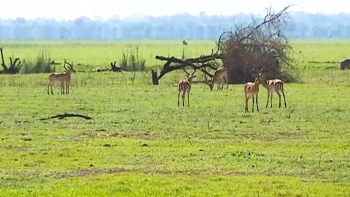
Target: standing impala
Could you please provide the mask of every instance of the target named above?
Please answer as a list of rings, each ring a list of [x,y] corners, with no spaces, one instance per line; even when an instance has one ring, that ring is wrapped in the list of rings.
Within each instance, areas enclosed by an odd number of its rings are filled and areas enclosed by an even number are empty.
[[[224,82],[226,85],[228,90],[228,78],[227,69],[224,67],[219,67],[215,72],[213,77],[210,82],[207,82],[210,88],[210,90],[213,90],[213,87],[216,82],[217,84],[217,90],[223,90]],[[221,88],[220,86],[221,84]]]
[[[180,95],[182,92],[182,102],[184,107],[185,105],[185,98],[186,92],[188,97],[188,99],[187,97],[188,105],[189,106],[190,106],[189,102],[189,98],[191,87],[192,79],[197,76],[193,74],[197,71],[196,70],[191,74],[189,74],[184,68],[183,70],[185,71],[187,78],[187,79],[180,80],[178,83],[178,108],[180,104]]]
[[[266,70],[262,72],[260,72],[258,77],[261,84],[266,88],[268,96],[267,99],[266,107],[267,109],[269,102],[269,98],[270,100],[270,107],[272,107],[272,98],[273,92],[276,92],[279,97],[279,107],[281,107],[281,93],[283,96],[285,108],[287,107],[284,91],[284,82],[281,80],[276,78],[276,79],[267,80],[265,74],[263,73],[267,71]]]
[[[260,83],[258,82],[260,81],[259,78],[264,70],[264,68],[262,68],[257,74],[254,82],[248,82],[244,85],[245,101],[245,112],[248,112],[248,100],[252,97],[253,102],[252,103],[252,112],[254,112],[254,103],[256,103],[256,108],[259,113],[258,101],[259,87]]]
[[[76,73],[76,72],[73,68],[73,63],[71,64],[69,64],[65,59],[64,64],[65,71],[61,73],[51,73],[48,78],[49,78],[49,80],[47,92],[49,95],[49,89],[51,86],[51,94],[53,94],[53,90],[52,85],[53,85],[55,81],[57,81],[61,82],[61,94],[69,94],[69,89],[71,77],[71,72]],[[66,64],[69,66],[67,70],[66,66]],[[66,92],[65,90],[66,88]]]

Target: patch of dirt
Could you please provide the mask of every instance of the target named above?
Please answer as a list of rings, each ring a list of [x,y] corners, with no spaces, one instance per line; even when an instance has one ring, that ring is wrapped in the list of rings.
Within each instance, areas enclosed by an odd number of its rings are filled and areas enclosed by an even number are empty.
[[[25,151],[29,149],[31,147],[27,146],[23,146],[11,145],[10,146],[6,146],[0,147],[1,150],[1,148],[4,149],[18,151]]]
[[[246,138],[253,140],[270,141],[283,140],[300,139],[302,138],[304,134],[302,132],[292,131],[279,131],[277,132],[272,132],[271,134],[267,135],[263,135],[260,133],[253,133],[249,132],[241,134],[237,136],[239,138],[240,136]]]
[[[185,175],[206,175],[210,174],[215,175],[225,175],[229,176],[240,175],[248,175],[248,173],[234,170],[226,170],[222,169],[218,170],[204,170],[200,169],[182,170],[177,170],[173,171],[169,170],[149,170],[133,169],[133,170],[121,168],[86,168],[84,169],[80,169],[61,171],[57,171],[49,173],[50,174],[54,174],[53,178],[60,179],[68,178],[72,177],[93,176],[104,174],[116,174],[128,172],[138,173],[149,174],[155,174],[166,175],[170,174]]]
[[[219,169],[221,170],[217,170],[213,171],[213,175],[220,175],[231,176],[244,175],[248,175],[253,173],[249,173],[235,170],[231,170]]]
[[[94,132],[83,132],[79,134],[79,135],[75,135],[75,139],[78,136],[79,136],[78,138],[84,137],[93,138],[108,138],[112,137],[123,138],[127,138],[142,139],[149,140],[155,138],[155,137],[154,133],[144,132],[137,133],[133,133],[119,132],[111,133],[105,130],[99,129]]]
[[[95,176],[105,174],[116,174],[129,172],[134,173],[148,174],[171,175],[169,174],[178,175],[208,175],[231,176],[242,176],[257,175],[276,176],[280,175],[285,176],[297,177],[304,181],[310,182],[317,181],[339,183],[348,181],[348,178],[340,176],[337,176],[333,179],[324,177],[322,173],[317,173],[309,174],[294,172],[282,172],[274,170],[269,170],[265,172],[249,171],[242,171],[231,169],[223,169],[219,168],[215,169],[201,169],[179,170],[153,170],[135,169],[113,168],[97,168],[92,167],[88,168],[58,171],[3,171],[2,172],[5,176],[0,178],[1,180],[12,181],[27,181],[33,179],[41,178],[45,178],[64,179],[74,177]],[[253,165],[252,168],[256,168]]]
[[[256,133],[249,132],[241,134],[241,136],[244,136],[242,137],[250,139],[254,140],[261,139],[261,136],[263,136],[258,134],[260,133]]]
[[[278,132],[277,134],[281,136],[284,136],[285,138],[292,139],[300,138],[303,134],[300,132]]]
[[[69,170],[63,171],[57,171],[53,174],[55,174],[54,178],[59,179],[67,178],[71,177],[88,176],[92,175],[109,174],[114,174],[126,172],[130,171],[123,168],[86,168],[84,169]]]
[[[117,133],[114,133],[108,136],[115,137],[119,137],[130,138],[143,139],[147,139],[147,140],[155,138],[154,133],[145,133],[147,132],[141,133],[121,133],[115,132]]]
[[[267,139],[265,140],[272,141],[283,139],[286,140],[297,139],[301,139],[303,137],[303,133],[302,132],[288,131],[284,131],[282,132],[276,132],[274,136]]]

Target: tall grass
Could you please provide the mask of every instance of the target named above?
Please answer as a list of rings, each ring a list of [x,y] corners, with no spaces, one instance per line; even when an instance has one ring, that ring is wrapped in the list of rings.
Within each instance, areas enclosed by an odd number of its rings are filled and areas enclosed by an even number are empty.
[[[120,65],[122,68],[122,70],[129,71],[145,71],[146,65],[146,61],[145,59],[140,57],[139,54],[139,48],[137,45],[134,49],[133,47],[127,48],[127,51],[122,53],[122,57],[120,61]]]
[[[50,52],[46,50],[42,50],[37,56],[35,60],[30,61],[26,61],[20,71],[20,73],[24,74],[37,73],[49,73],[54,72],[56,71],[55,66],[56,65],[52,65],[51,57],[50,56]]]

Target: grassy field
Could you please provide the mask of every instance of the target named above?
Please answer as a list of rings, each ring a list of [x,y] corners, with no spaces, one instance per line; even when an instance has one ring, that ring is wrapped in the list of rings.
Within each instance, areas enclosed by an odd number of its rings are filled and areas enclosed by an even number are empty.
[[[160,65],[164,63],[153,58],[157,55],[166,56],[173,56],[181,57],[183,50],[188,57],[196,57],[203,54],[210,54],[211,49],[215,47],[214,41],[202,41],[190,40],[188,46],[183,46],[180,40],[169,41],[159,40],[122,41],[41,41],[31,40],[25,41],[13,40],[0,40],[0,46],[4,47],[5,61],[11,56],[19,57],[28,61],[34,61],[37,56],[44,52],[48,53],[52,59],[57,62],[61,62],[65,59],[73,61],[78,69],[87,71],[98,66],[103,67],[110,67],[110,63],[115,61],[119,62],[123,54],[130,54],[131,50],[135,52],[137,46],[139,49],[139,55],[146,60],[147,66],[152,67],[156,65]],[[315,62],[340,61],[341,59],[348,58],[350,44],[350,40],[312,40],[308,41],[302,40],[296,40],[291,42],[296,52],[296,58],[302,61],[311,63],[308,67],[314,68],[334,66],[338,68],[338,64],[312,64]],[[79,63],[86,66],[77,66]]]
[[[159,86],[150,86],[150,73],[136,73],[134,83],[131,79],[134,73],[76,73],[72,75],[73,83],[70,95],[60,95],[58,85],[54,90],[54,95],[46,95],[47,74],[13,75],[0,75],[0,196],[223,196],[293,196],[297,197],[314,196],[350,196],[350,132],[348,95],[350,95],[349,70],[339,71],[337,63],[326,63],[346,58],[350,51],[350,40],[319,41],[293,41],[295,48],[301,51],[298,55],[301,82],[285,84],[287,108],[277,108],[278,98],[274,95],[273,108],[265,108],[267,92],[262,87],[259,100],[260,112],[245,114],[243,108],[243,84],[230,85],[228,91],[211,91],[205,84],[193,84],[189,107],[177,107],[177,93],[176,82],[184,75],[180,71],[164,76]],[[41,50],[48,50],[53,58],[61,61],[66,58],[77,63],[88,63],[89,67],[77,66],[78,71],[104,65],[109,66],[109,62],[117,60],[128,46],[139,46],[140,55],[146,59],[146,66],[161,65],[154,59],[155,55],[173,55],[180,56],[183,48],[181,41],[136,41],[130,42],[64,41],[1,41],[6,56],[13,55],[28,59],[35,58]],[[190,41],[185,52],[193,56],[210,52],[213,41]],[[66,113],[73,113],[88,116],[93,119],[70,117],[62,119],[49,117]]]

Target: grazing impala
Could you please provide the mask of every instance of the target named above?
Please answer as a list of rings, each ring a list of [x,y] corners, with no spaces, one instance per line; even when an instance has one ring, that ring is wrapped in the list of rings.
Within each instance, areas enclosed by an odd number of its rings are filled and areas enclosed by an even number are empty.
[[[61,73],[51,73],[48,78],[49,78],[49,80],[47,92],[49,95],[49,89],[51,86],[51,94],[53,94],[53,90],[52,85],[53,85],[55,81],[57,81],[61,82],[61,94],[69,94],[69,89],[71,77],[71,72],[76,73],[76,72],[73,68],[73,63],[71,64],[69,64],[65,59],[64,64],[65,71]],[[65,64],[68,64],[68,69],[66,68]],[[66,93],[65,91],[66,88]]]
[[[193,74],[197,71],[196,70],[191,74],[190,74],[184,69],[183,69],[186,73],[187,79],[180,80],[178,83],[178,108],[180,104],[180,95],[182,92],[182,102],[184,107],[185,105],[185,98],[186,92],[188,97],[188,99],[187,97],[188,105],[189,106],[190,106],[189,102],[189,98],[191,87],[192,79],[197,76]]]
[[[264,72],[268,71],[266,70],[264,71],[259,73],[258,76],[260,83],[266,88],[268,96],[267,99],[266,107],[267,109],[269,102],[269,98],[270,100],[270,107],[272,107],[272,98],[273,92],[276,92],[279,97],[279,107],[281,107],[281,94],[283,95],[284,103],[285,107],[287,107],[284,91],[284,82],[281,80],[276,78],[276,79],[267,80],[265,75]]]
[[[210,90],[212,90],[215,83],[217,83],[217,90],[223,90],[224,82],[226,85],[228,90],[228,80],[227,69],[224,67],[219,67],[215,72],[213,77],[210,82],[207,82],[210,88]],[[221,88],[220,86],[221,84]]]
[[[252,103],[252,112],[254,112],[254,103],[256,104],[256,108],[258,112],[259,110],[258,103],[259,85],[260,85],[259,81],[259,77],[264,70],[264,68],[262,68],[258,73],[256,77],[254,82],[248,82],[244,85],[245,101],[245,112],[248,112],[248,100],[252,97],[253,102]]]

